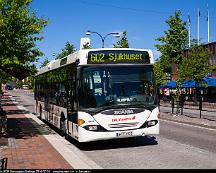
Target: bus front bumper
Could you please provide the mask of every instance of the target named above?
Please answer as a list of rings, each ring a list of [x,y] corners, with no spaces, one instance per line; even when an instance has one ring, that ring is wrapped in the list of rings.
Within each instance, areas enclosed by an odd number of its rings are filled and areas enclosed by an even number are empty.
[[[134,129],[128,130],[122,131],[124,130],[118,131],[114,131],[100,132],[90,131],[85,129],[81,127],[78,127],[79,135],[78,141],[81,142],[87,142],[101,140],[115,139],[124,138],[128,138],[141,136],[152,135],[158,135],[159,133],[159,122],[154,126],[153,126],[146,128]]]

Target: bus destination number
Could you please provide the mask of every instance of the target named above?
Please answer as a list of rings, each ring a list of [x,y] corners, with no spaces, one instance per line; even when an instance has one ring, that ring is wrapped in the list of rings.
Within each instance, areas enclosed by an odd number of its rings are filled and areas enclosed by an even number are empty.
[[[91,54],[90,58],[91,62],[101,63],[105,62],[104,58],[104,54],[100,53],[96,54],[95,52],[95,54]]]

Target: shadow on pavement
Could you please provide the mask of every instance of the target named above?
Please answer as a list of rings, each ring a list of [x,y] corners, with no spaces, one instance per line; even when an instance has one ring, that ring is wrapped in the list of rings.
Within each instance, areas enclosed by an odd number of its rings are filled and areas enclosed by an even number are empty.
[[[19,104],[11,103],[2,103],[1,106],[17,106]]]
[[[20,114],[26,114],[31,113],[29,111],[25,110],[7,110],[7,115]]]
[[[94,150],[104,150],[109,149],[126,148],[135,147],[151,145],[157,145],[158,143],[156,139],[156,137],[152,136],[145,136],[143,137],[125,138],[119,139],[115,139],[96,141],[92,142],[80,143],[76,141],[75,140],[70,138],[69,141],[72,143],[81,150],[89,151]]]
[[[54,132],[44,124],[40,125],[32,119],[30,118],[8,118],[7,129],[7,133],[8,131],[7,137],[11,138],[22,139],[28,138],[40,135],[46,135],[53,134]]]

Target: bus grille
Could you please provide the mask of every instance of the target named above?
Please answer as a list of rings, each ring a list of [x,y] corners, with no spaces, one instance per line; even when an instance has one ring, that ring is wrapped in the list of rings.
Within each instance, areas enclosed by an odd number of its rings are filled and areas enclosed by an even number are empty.
[[[126,123],[112,124],[107,125],[111,128],[120,128],[129,127],[133,127],[138,126],[136,125],[140,122],[134,122],[130,123]]]

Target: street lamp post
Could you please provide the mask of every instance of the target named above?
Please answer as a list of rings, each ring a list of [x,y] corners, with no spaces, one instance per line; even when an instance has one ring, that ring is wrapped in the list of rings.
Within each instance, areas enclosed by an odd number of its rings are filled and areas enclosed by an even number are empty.
[[[97,32],[88,30],[86,33],[87,36],[91,35],[91,33],[97,34],[101,39],[102,41],[102,48],[104,48],[104,43],[107,36],[111,35],[115,35],[116,37],[120,37],[120,34],[117,32],[113,32],[109,33],[103,37],[102,35]]]

